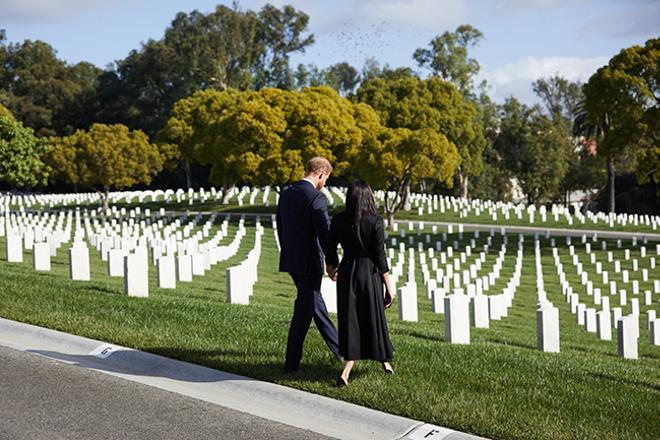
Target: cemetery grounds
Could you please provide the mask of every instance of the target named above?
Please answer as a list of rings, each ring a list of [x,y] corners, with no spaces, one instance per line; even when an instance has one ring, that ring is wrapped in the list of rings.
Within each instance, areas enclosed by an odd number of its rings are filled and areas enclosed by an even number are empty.
[[[69,273],[68,243],[63,242],[51,260],[51,271],[35,271],[30,250],[24,250],[21,264],[6,261],[7,236],[0,237],[0,316],[134,348],[304,390],[493,439],[658,438],[660,415],[660,347],[651,344],[647,311],[658,309],[660,270],[654,260],[660,259],[660,244],[654,240],[605,239],[589,232],[568,241],[557,234],[502,234],[499,226],[478,234],[456,227],[420,225],[419,219],[511,225],[529,223],[527,211],[521,219],[512,215],[508,224],[485,213],[447,211],[444,218],[438,212],[416,211],[397,216],[416,220],[399,224],[399,232],[390,230],[387,242],[392,267],[400,267],[397,286],[402,287],[409,274],[410,252],[413,248],[418,322],[399,319],[399,297],[386,314],[395,351],[394,376],[385,376],[377,362],[357,362],[350,386],[339,389],[332,386],[340,370],[313,325],[306,339],[302,373],[294,376],[282,374],[286,337],[296,291],[288,275],[278,272],[278,250],[271,217],[275,203],[274,194],[239,201],[239,193],[226,205],[199,193],[191,200],[186,192],[180,197],[116,197],[114,218],[118,224],[165,226],[177,220],[193,235],[215,236],[228,221],[218,245],[229,245],[239,229],[241,212],[265,213],[258,218],[263,231],[256,283],[248,305],[228,304],[226,269],[243,262],[255,245],[256,217],[246,215],[243,222],[245,233],[235,254],[189,282],[177,282],[175,289],[159,288],[151,249],[149,253],[149,298],[136,298],[125,295],[123,277],[108,277],[108,264],[88,241],[91,281],[71,281]],[[421,243],[428,272],[432,259],[445,255],[446,266],[458,258],[461,272],[480,259],[479,278],[499,267],[500,275],[484,294],[500,294],[512,281],[518,249],[522,249],[520,276],[506,317],[489,320],[489,329],[470,327],[470,345],[450,344],[444,340],[444,313],[435,313],[426,289],[419,249]],[[561,262],[567,283],[585,308],[600,309],[576,272],[575,257],[594,288],[610,298],[610,307],[620,307],[623,316],[633,312],[633,299],[639,309],[638,359],[624,359],[617,354],[617,333],[613,326],[612,340],[603,340],[576,321],[555,264]],[[75,200],[61,204],[40,200],[22,208],[12,203],[0,216],[19,215],[34,219],[48,213],[51,227],[62,215],[62,224],[74,223],[76,207],[80,217],[89,216],[97,203]],[[540,277],[547,300],[559,309],[560,354],[538,351],[536,316]],[[591,229],[655,232],[656,225],[626,223],[586,225],[574,219],[571,226],[549,218],[541,227],[573,227]],[[341,198],[337,192],[334,201],[335,209],[341,209]],[[626,290],[626,305],[621,304],[621,289]],[[615,281],[618,290],[611,293],[609,281]],[[609,271],[608,283],[603,282],[602,271]],[[539,258],[537,267],[535,237],[538,241]]]

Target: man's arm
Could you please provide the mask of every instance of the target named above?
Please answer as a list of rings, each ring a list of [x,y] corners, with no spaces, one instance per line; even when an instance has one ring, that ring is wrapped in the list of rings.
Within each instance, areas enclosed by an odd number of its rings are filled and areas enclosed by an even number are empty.
[[[327,204],[325,196],[320,192],[313,201],[311,206],[312,214],[312,220],[316,234],[322,249],[325,255],[327,265],[332,266],[336,268],[338,264],[338,257],[336,247],[331,245],[331,241],[329,235],[329,219],[327,209]]]

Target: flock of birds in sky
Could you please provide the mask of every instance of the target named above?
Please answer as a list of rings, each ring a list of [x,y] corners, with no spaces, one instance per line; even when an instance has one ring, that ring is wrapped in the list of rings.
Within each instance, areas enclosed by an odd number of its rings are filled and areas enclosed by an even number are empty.
[[[430,28],[426,27],[421,29],[411,24],[404,27],[398,25],[394,26],[385,20],[367,25],[358,25],[350,21],[345,21],[333,31],[315,33],[316,42],[314,46],[316,51],[312,53],[316,59],[332,64],[336,62],[346,61],[355,66],[361,66],[367,59],[374,58],[380,62],[387,62],[392,54],[391,50],[402,50],[401,40],[403,36],[408,40],[412,39],[417,42],[415,47],[410,49],[406,55],[412,60],[412,52],[419,47],[427,47],[429,39]]]

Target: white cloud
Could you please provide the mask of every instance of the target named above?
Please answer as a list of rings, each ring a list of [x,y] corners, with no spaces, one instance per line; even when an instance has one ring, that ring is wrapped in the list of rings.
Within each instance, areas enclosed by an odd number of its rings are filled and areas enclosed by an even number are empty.
[[[580,37],[593,36],[593,30],[597,29],[602,32],[611,37],[619,39],[623,37],[639,37],[650,38],[657,35],[659,29],[660,17],[660,2],[656,0],[652,1],[646,1],[626,3],[619,11],[598,12],[581,28]]]
[[[9,22],[38,23],[62,21],[77,18],[90,10],[114,6],[118,0],[95,1],[91,0],[0,0],[0,26]]]
[[[539,78],[558,75],[572,81],[580,81],[584,82],[600,67],[608,63],[609,57],[605,56],[590,58],[564,57],[547,57],[539,58],[531,56],[495,69],[490,70],[486,68],[479,75],[479,80],[486,79],[491,87],[491,95],[497,102],[503,102],[508,96],[513,95],[523,102],[530,104],[537,102],[530,83]]]
[[[517,14],[549,9],[560,4],[564,7],[567,2],[559,0],[501,0],[496,4],[496,9],[500,12],[506,14]]]

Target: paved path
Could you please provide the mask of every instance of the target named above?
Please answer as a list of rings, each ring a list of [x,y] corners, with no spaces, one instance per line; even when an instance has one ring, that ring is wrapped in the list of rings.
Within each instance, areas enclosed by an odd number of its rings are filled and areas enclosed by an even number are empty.
[[[0,406],[1,410],[0,439],[24,440],[59,440],[133,439],[150,440],[181,439],[284,439],[321,440],[329,437],[178,394],[71,365],[0,346]]]
[[[349,440],[384,439],[476,440],[478,437],[313,394],[99,341],[0,318],[0,439],[161,439],[178,438],[277,439],[292,438],[309,439],[336,438]]]

